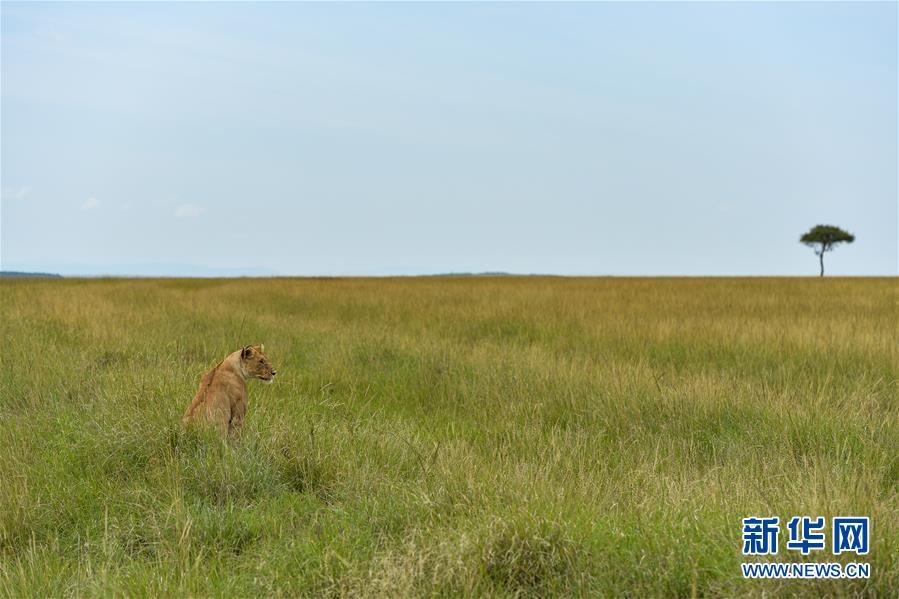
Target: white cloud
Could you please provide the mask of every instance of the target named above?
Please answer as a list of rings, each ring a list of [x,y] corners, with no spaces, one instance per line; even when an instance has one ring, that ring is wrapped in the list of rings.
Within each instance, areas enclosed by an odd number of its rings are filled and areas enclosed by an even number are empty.
[[[175,216],[180,218],[185,217],[195,217],[201,215],[205,210],[204,208],[198,205],[190,203],[186,203],[178,205],[174,212]]]
[[[81,206],[81,210],[92,210],[98,207],[101,203],[95,198],[88,198]]]
[[[22,200],[27,197],[31,190],[29,186],[22,186],[20,187],[8,187],[2,189],[2,200]]]

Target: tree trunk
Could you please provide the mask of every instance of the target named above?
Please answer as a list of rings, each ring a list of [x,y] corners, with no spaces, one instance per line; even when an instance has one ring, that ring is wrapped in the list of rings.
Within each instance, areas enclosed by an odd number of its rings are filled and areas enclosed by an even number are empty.
[[[822,250],[819,255],[820,267],[820,277],[824,277],[824,263],[823,261],[824,251]]]

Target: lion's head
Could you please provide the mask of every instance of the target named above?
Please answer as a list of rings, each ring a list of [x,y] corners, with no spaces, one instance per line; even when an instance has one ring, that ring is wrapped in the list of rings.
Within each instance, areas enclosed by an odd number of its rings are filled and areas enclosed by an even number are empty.
[[[246,346],[241,350],[241,365],[247,377],[257,378],[266,383],[272,383],[277,372],[264,354],[264,347],[261,343],[256,345]]]

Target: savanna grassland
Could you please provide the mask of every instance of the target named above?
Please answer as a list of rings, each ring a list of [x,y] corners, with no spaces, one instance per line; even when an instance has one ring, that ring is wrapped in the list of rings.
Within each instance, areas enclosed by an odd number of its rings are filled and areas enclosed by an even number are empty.
[[[797,595],[899,595],[899,425],[896,279],[577,279],[487,278],[196,280],[0,280],[0,596],[295,596],[565,595],[630,597]],[[866,558],[786,551],[784,526],[777,561],[865,561],[871,564],[870,580],[754,581],[741,578],[741,518],[748,516],[827,516],[844,515],[871,516],[871,552]],[[260,341],[279,372],[275,385],[249,384],[250,404],[243,440],[237,447],[181,429],[180,419],[203,373],[232,350]]]

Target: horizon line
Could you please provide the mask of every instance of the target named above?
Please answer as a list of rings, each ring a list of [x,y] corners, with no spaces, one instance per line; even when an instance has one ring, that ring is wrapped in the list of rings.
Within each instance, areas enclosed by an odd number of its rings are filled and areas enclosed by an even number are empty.
[[[667,278],[731,278],[740,279],[763,278],[826,278],[835,279],[858,278],[898,278],[899,273],[887,274],[838,274],[821,276],[817,274],[565,274],[543,273],[518,273],[494,271],[480,272],[462,272],[407,274],[304,274],[240,275],[172,275],[167,274],[151,275],[127,274],[75,274],[69,275],[47,272],[2,271],[0,273],[0,279],[195,279],[199,280],[282,279],[359,279],[430,278],[476,278],[480,279],[501,278],[642,278],[650,279]]]

